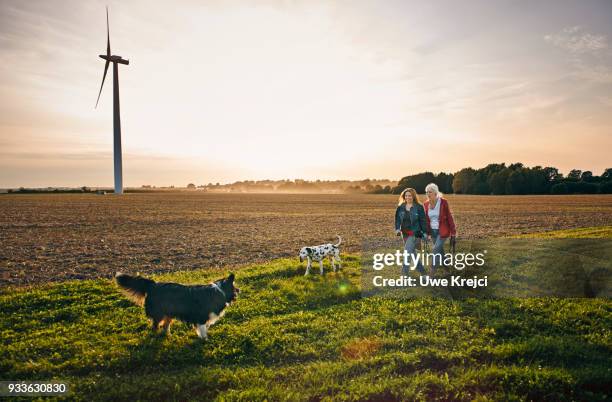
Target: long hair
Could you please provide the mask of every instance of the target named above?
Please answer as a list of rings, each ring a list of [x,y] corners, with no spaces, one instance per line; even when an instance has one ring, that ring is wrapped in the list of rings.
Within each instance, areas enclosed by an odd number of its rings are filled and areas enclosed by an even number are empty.
[[[426,186],[425,191],[427,192],[431,190],[432,191],[436,194],[436,197],[441,198],[443,197],[443,193],[439,191],[437,184],[433,183],[431,183]]]
[[[416,190],[413,188],[405,188],[400,194],[398,201],[398,206],[402,205],[405,201],[405,195],[408,191],[412,196],[413,200],[413,204],[414,203],[418,205],[422,205],[418,197]]]

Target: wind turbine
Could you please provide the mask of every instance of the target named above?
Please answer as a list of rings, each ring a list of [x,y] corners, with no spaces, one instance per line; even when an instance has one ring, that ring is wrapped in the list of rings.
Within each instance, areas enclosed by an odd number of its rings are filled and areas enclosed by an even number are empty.
[[[124,60],[121,56],[115,55],[111,55],[109,27],[108,11],[108,7],[106,8],[107,26],[107,50],[105,55],[99,55],[100,58],[106,60],[103,77],[98,97],[96,103],[96,109],[98,104],[105,79],[108,69],[110,63],[113,63],[113,122],[114,134],[113,138],[114,160],[114,190],[115,194],[123,194],[122,165],[121,129],[120,116],[119,88],[118,75],[118,64],[122,64],[129,65],[129,60]]]

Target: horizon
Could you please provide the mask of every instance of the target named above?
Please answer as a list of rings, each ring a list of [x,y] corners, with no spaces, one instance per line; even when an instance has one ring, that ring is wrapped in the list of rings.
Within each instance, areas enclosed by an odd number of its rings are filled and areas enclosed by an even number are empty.
[[[403,176],[398,179],[386,178],[377,178],[369,177],[353,179],[345,179],[341,178],[335,179],[323,179],[317,178],[313,179],[295,178],[267,179],[242,179],[229,182],[216,182],[212,181],[206,182],[197,182],[188,180],[186,184],[173,184],[161,185],[149,183],[136,185],[125,186],[124,189],[141,189],[145,188],[156,189],[162,189],[175,188],[180,189],[187,188],[189,184],[193,184],[197,187],[208,187],[209,185],[216,186],[216,185],[225,186],[248,182],[258,183],[265,182],[281,182],[285,181],[292,182],[303,181],[311,183],[322,182],[348,182],[355,183],[368,180],[372,182],[384,182],[386,181],[399,183],[401,179],[412,175],[426,173],[432,173],[436,176],[440,174],[450,174],[455,175],[458,171],[454,172],[432,171],[422,171],[424,172],[411,173]],[[93,185],[84,184],[73,186],[56,186],[52,185],[40,186],[24,186],[4,187],[0,186],[0,189],[17,189],[21,188],[32,189],[46,189],[50,188],[65,189],[78,189],[84,187],[95,189],[112,189],[113,185]],[[607,168],[600,172],[589,170],[585,170],[581,172],[589,171],[595,176],[601,176]],[[572,169],[565,172],[559,170],[559,173],[565,178]],[[467,166],[463,168],[474,169],[480,169],[485,167]],[[507,166],[511,164],[506,162],[498,162]],[[531,169],[535,166],[524,166]],[[497,162],[492,162],[486,165],[499,163]],[[541,166],[542,168],[547,167],[555,167],[553,166]],[[521,162],[512,162],[516,164]],[[279,192],[275,189],[274,192]]]
[[[566,175],[571,169],[589,170],[598,175],[609,166],[609,151],[612,147],[612,50],[610,46],[612,2],[590,1],[587,7],[575,1],[475,1],[461,4],[448,0],[430,4],[419,2],[297,2],[289,4],[274,1],[249,4],[203,4],[189,0],[179,5],[140,1],[109,3],[111,51],[131,61],[120,69],[124,184],[133,189],[153,182],[157,186],[272,180],[364,180],[368,177],[389,177],[395,181],[415,172],[455,172],[465,167],[482,167],[494,160],[508,164],[520,160],[527,166],[554,166]],[[69,1],[51,4],[42,1],[20,2],[12,0],[0,3],[0,48],[9,62],[0,66],[0,188],[110,187],[113,181],[112,142],[112,93],[108,75],[98,108],[94,109],[104,65],[98,56],[106,46],[105,9],[103,3]]]

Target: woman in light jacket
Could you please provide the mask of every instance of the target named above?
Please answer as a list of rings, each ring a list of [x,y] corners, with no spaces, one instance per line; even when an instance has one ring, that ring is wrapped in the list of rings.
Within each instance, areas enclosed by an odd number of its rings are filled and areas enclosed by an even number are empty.
[[[426,215],[427,225],[427,233],[433,243],[433,247],[432,251],[433,257],[432,267],[443,265],[444,255],[444,244],[447,238],[456,236],[456,229],[453,217],[447,200],[443,198],[436,184],[431,183],[426,186],[426,192],[427,198],[424,203],[424,207]]]
[[[427,228],[424,209],[419,200],[416,191],[412,188],[407,188],[399,195],[398,206],[395,213],[395,225],[396,235],[402,236],[404,243],[404,248],[409,255],[414,255],[418,244],[425,235]],[[424,273],[424,269],[420,258],[417,265],[418,272]],[[402,274],[408,275],[408,266],[404,264],[402,268]]]

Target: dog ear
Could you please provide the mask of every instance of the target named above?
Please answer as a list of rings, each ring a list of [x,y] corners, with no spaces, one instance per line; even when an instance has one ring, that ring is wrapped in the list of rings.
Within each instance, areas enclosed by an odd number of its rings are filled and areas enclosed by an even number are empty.
[[[312,249],[310,247],[306,247],[305,249],[308,254],[311,254],[312,253]]]
[[[227,281],[232,282],[234,281],[235,277],[234,273],[230,273],[230,274],[227,279]]]

